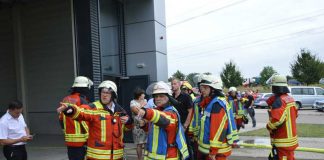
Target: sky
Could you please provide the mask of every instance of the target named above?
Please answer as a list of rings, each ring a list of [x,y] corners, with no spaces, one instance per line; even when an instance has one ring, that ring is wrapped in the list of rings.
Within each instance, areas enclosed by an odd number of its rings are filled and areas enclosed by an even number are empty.
[[[257,77],[265,66],[271,66],[280,74],[287,75],[291,75],[290,66],[294,61],[301,48],[307,48],[324,62],[324,0],[165,0],[166,14],[167,47],[168,61],[168,73],[169,77],[178,70],[186,74],[195,72],[199,73],[210,72],[215,75],[219,75],[227,62],[233,61],[241,72],[244,78]]]

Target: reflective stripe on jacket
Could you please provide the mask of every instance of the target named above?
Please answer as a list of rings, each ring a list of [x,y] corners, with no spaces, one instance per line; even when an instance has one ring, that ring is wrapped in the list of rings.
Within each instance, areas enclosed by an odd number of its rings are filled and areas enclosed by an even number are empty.
[[[199,148],[198,146],[199,151],[205,154],[230,154],[231,150],[232,134],[232,127],[230,122],[228,113],[227,104],[225,98],[221,98],[215,97],[200,114],[200,120],[199,142],[198,140]],[[217,110],[217,112],[213,113],[213,109]],[[217,103],[221,106],[214,106]],[[219,108],[214,108],[216,107],[221,107]]]
[[[146,109],[146,115],[144,118],[150,121],[149,128],[148,138],[147,143],[147,151],[148,153],[145,159],[151,159],[166,160],[179,159],[178,153],[179,151],[182,155],[183,160],[189,156],[183,128],[180,122],[180,117],[176,109],[171,106],[169,106],[161,111],[154,109]]]
[[[88,136],[88,124],[84,121],[78,121],[74,120],[71,118],[66,116],[62,113],[60,113],[59,117],[62,127],[64,133],[65,141],[66,146],[75,147],[80,147],[84,146],[87,140]],[[74,93],[70,95],[65,97],[62,101],[64,103],[68,103],[80,106],[80,105],[85,104],[87,104],[87,100],[81,98],[79,93]]]
[[[298,147],[298,143],[296,126],[296,122],[298,111],[298,109],[295,103],[294,99],[287,94],[283,94],[279,96],[277,95],[271,96],[267,101],[267,102],[270,107],[269,111],[269,121],[267,124],[267,129],[271,131],[270,133],[271,139],[271,143],[275,145],[276,147],[280,148],[284,148],[287,150],[294,150]]]
[[[189,133],[192,133],[195,140],[198,136],[199,132],[199,121],[200,123],[199,114],[199,104],[201,99],[202,98],[198,97],[193,102],[193,114],[189,127]]]
[[[238,132],[237,131],[237,127],[235,121],[234,109],[233,106],[228,103],[228,101],[226,101],[226,105],[228,106],[226,111],[227,111],[226,114],[228,115],[229,119],[229,126],[231,126],[230,132],[231,134],[232,135],[228,136],[228,144],[230,144],[237,143],[239,140]],[[219,98],[222,100],[226,100],[226,98]]]
[[[90,125],[89,126],[89,136],[87,146],[88,144],[87,151],[87,157],[96,160],[108,160],[119,159],[123,158],[123,150],[124,146],[123,139],[123,126],[121,122],[120,116],[127,114],[119,105],[115,104],[115,111],[116,112],[112,113],[106,110],[98,100],[92,104],[97,108],[94,110],[88,110],[73,106],[74,111],[72,117],[75,119],[88,121]]]

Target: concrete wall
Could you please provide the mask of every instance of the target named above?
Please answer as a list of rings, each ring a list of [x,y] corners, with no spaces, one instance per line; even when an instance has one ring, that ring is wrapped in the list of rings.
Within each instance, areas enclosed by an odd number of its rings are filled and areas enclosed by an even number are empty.
[[[31,1],[24,6],[21,11],[22,29],[23,36],[24,60],[27,90],[26,93],[28,96],[28,107],[30,128],[37,133],[61,133],[58,123],[56,109],[63,96],[65,96],[73,81],[74,75],[72,32],[71,7],[70,1],[64,0],[40,0],[36,1]]]
[[[141,75],[150,75],[150,81],[158,81],[160,80],[167,81],[167,63],[166,40],[165,17],[165,2],[161,0],[125,0],[125,14],[126,48],[126,52],[127,70],[128,76]],[[137,64],[144,64],[144,68],[139,68]]]
[[[74,67],[71,8],[71,2],[66,0],[35,0],[22,4],[16,3],[13,7],[3,8],[0,9],[0,85],[1,91],[0,95],[0,113],[6,109],[9,102],[14,99],[18,99],[23,101],[25,108],[25,118],[32,132],[40,134],[62,134],[58,121],[56,109],[63,96],[67,95],[74,78]]]
[[[2,8],[4,9],[0,9],[0,86],[1,90],[0,97],[0,116],[6,111],[9,101],[13,100],[17,98],[16,75],[15,61],[14,46],[13,25],[12,16],[10,8]]]

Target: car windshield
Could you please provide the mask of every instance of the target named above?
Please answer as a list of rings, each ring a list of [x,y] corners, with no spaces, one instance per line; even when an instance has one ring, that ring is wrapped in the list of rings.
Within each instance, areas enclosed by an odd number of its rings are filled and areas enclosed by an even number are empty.
[[[266,98],[272,97],[270,96],[273,94],[267,94],[263,97]]]

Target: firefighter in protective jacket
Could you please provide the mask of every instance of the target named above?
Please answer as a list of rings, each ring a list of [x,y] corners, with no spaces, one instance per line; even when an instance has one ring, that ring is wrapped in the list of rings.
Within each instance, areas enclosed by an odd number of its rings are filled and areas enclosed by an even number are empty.
[[[180,121],[179,115],[176,109],[172,105],[173,100],[171,94],[171,90],[169,86],[161,81],[156,83],[149,86],[147,90],[152,90],[152,94],[154,98],[154,102],[157,107],[154,109],[141,109],[133,110],[134,113],[143,118],[149,121],[149,126],[147,145],[146,150],[148,154],[146,155],[144,159],[151,160],[178,160],[181,156],[183,160],[189,157],[187,146],[185,139],[184,130]]]
[[[230,87],[229,90],[227,100],[229,104],[231,109],[232,109],[235,117],[235,123],[238,131],[241,129],[239,128],[244,128],[243,117],[245,114],[244,108],[242,103],[240,99],[239,99],[237,95],[237,91],[236,87]]]
[[[272,146],[276,149],[278,154],[277,156],[281,160],[294,160],[294,151],[298,146],[297,134],[296,127],[297,109],[294,99],[288,95],[289,91],[287,83],[287,80],[285,76],[278,75],[274,75],[267,81],[271,84],[274,95],[269,98],[267,102],[270,107],[269,111],[269,120],[266,127],[270,133],[271,140]],[[271,157],[276,155],[270,155]]]
[[[233,113],[229,109],[225,96],[222,92],[222,81],[210,75],[200,75],[198,82],[199,87],[201,94],[201,100],[199,104],[199,124],[198,147],[198,159],[205,160],[216,160],[225,160],[231,153],[233,141],[233,128],[232,124],[235,123],[233,117],[234,116],[229,115]]]
[[[69,160],[84,160],[86,149],[85,147],[88,136],[88,124],[84,121],[78,121],[66,116],[62,113],[60,113],[59,118],[61,126],[63,130],[65,139],[65,143],[67,147],[68,156]],[[79,76],[75,78],[75,79],[71,89],[71,94],[65,97],[61,102],[74,104],[79,106],[83,104],[88,104],[88,100],[86,96],[90,90],[92,85],[93,85],[92,81],[86,77],[82,76]]]
[[[89,105],[90,108],[96,108],[91,110],[81,108],[77,106],[63,103],[62,104],[58,111],[63,111],[65,115],[72,117],[74,119],[88,121],[89,123],[89,136],[87,144],[87,160],[119,160],[123,159],[124,148],[123,139],[123,131],[125,128],[130,129],[131,125],[129,118],[125,110],[121,106],[116,103],[117,93],[117,88],[115,83],[107,80],[102,82],[99,86],[100,101],[97,101]]]

